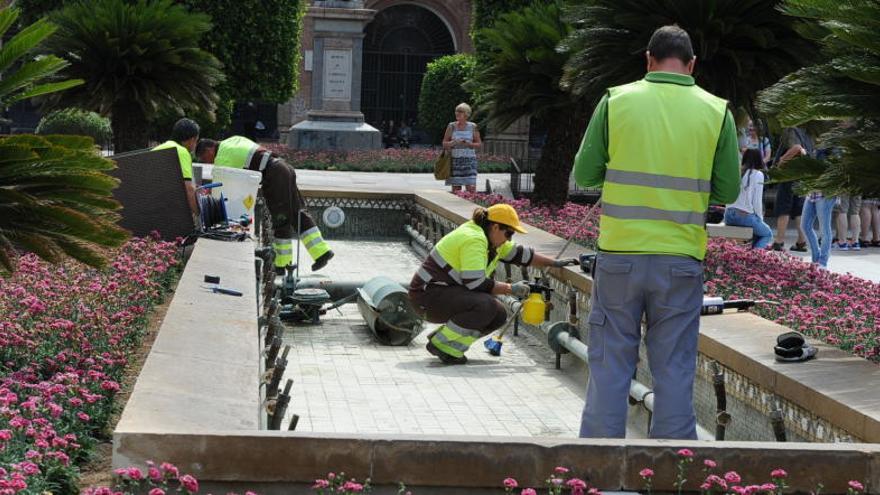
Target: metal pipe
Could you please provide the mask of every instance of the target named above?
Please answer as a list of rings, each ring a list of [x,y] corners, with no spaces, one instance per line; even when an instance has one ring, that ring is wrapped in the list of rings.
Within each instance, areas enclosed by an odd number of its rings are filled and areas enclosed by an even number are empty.
[[[726,391],[723,371],[718,364],[716,360],[712,362],[713,374],[713,385],[716,398],[716,427],[715,440],[725,440],[726,427],[730,424],[731,416],[726,410]]]
[[[548,342],[553,349],[557,351],[557,359],[562,353],[559,348],[563,348],[582,360],[585,364],[589,364],[588,346],[576,336],[576,327],[567,322],[544,322],[538,327],[548,335]],[[645,385],[633,379],[630,384],[629,395],[635,402],[642,405],[649,413],[653,414],[654,408],[654,392]],[[699,440],[714,440],[715,435],[697,424],[697,432]],[[509,296],[500,296],[501,301],[510,306],[510,300],[516,300]]]
[[[784,422],[784,418],[783,414],[781,410],[777,408],[770,412],[770,417],[771,423],[775,438],[779,442],[787,442],[787,436]]]

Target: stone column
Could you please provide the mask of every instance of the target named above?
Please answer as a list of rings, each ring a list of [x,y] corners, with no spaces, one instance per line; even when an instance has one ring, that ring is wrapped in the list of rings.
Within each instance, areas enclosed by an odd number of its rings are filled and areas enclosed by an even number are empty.
[[[360,109],[364,29],[374,16],[376,11],[363,8],[363,0],[315,0],[308,10],[308,16],[313,19],[313,53],[311,95],[303,95],[310,103],[307,119],[293,126],[288,135],[288,145],[295,149],[377,149],[381,147],[381,132],[363,121],[364,117]]]

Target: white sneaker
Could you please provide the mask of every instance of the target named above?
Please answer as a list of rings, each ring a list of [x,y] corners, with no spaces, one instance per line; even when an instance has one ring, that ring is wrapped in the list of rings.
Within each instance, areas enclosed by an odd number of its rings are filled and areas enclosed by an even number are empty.
[[[860,251],[861,249],[861,247],[860,242],[856,241],[850,244],[852,250],[856,251]]]

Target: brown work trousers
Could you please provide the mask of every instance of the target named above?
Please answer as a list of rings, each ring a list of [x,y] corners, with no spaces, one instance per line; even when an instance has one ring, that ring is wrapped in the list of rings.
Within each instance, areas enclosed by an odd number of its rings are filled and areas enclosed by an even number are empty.
[[[262,189],[265,200],[272,219],[274,237],[282,239],[293,239],[303,232],[315,227],[315,222],[306,210],[302,196],[297,186],[295,169],[283,160],[276,157],[272,157],[263,172]],[[296,231],[299,225],[299,232]]]
[[[428,285],[425,290],[409,290],[409,296],[413,306],[427,321],[434,323],[445,323],[451,321],[461,327],[479,332],[484,336],[501,327],[505,323],[507,316],[504,306],[494,297],[490,293],[472,291],[463,286],[456,285],[452,286]]]

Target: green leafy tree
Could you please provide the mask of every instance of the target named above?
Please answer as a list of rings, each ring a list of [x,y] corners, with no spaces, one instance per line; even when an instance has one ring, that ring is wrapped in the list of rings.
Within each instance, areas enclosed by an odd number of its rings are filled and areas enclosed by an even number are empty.
[[[433,142],[438,143],[442,138],[447,124],[454,119],[454,110],[456,105],[463,102],[472,102],[472,93],[464,88],[463,84],[468,80],[473,77],[476,66],[474,56],[466,54],[458,54],[441,57],[428,64],[426,72],[423,78],[418,105],[419,125],[429,133]]]
[[[298,69],[300,58],[299,41],[307,2],[303,0],[178,0],[192,11],[209,15],[213,24],[210,35],[201,40],[203,48],[217,57],[223,64],[227,79],[224,87],[232,99],[238,101],[259,101],[283,103],[293,96],[298,87]]]
[[[258,102],[286,103],[298,90],[300,57],[300,39],[307,0],[176,0],[192,11],[210,15],[213,26],[210,35],[203,38],[200,46],[217,57],[223,65],[226,81],[217,88],[220,100],[216,113],[217,118],[214,124],[203,126],[205,135],[215,135],[230,125],[233,108],[236,102]]]
[[[500,16],[492,27],[481,30],[478,34],[496,48],[489,52],[487,62],[478,65],[476,75],[468,87],[481,89],[480,110],[488,113],[489,121],[505,129],[521,117],[531,116],[544,122],[547,130],[547,138],[536,172],[533,199],[539,203],[562,204],[568,197],[568,181],[574,157],[586,126],[587,109],[582,100],[560,87],[564,66],[569,56],[568,52],[557,50],[557,46],[571,32],[571,26],[562,20],[562,0],[538,4]]]
[[[50,15],[50,19],[58,25],[58,32],[47,44],[50,53],[66,57],[71,63],[62,73],[85,80],[85,84],[54,98],[54,105],[64,107],[74,106],[95,111],[111,118],[116,152],[146,147],[149,142],[150,123],[165,109],[181,113],[203,111],[211,117],[218,100],[215,88],[224,79],[217,58],[198,47],[200,40],[211,28],[208,16],[190,12],[169,0],[139,0],[136,4],[121,0],[92,0],[71,3]]]
[[[786,74],[799,68],[817,54],[814,44],[800,35],[794,28],[795,21],[778,11],[779,0],[576,0],[568,12],[570,21],[579,26],[563,45],[572,53],[563,83],[592,102],[597,102],[607,88],[643,78],[646,69],[645,51],[652,32],[664,25],[677,24],[691,35],[697,61],[694,77],[701,87],[730,101],[734,109],[744,109],[754,115],[754,102],[757,92],[773,84]]]
[[[791,160],[773,174],[774,181],[800,180],[803,190],[818,189],[829,194],[848,193],[872,197],[880,197],[880,167],[876,164],[880,149],[880,40],[875,31],[880,21],[880,4],[867,0],[841,2],[818,0],[787,0],[783,5],[783,12],[800,20],[799,32],[821,44],[823,53],[820,62],[797,70],[760,94],[759,108],[785,126],[793,126],[819,120],[842,121],[840,125],[820,136],[820,145],[835,150],[827,161],[802,158]]]

